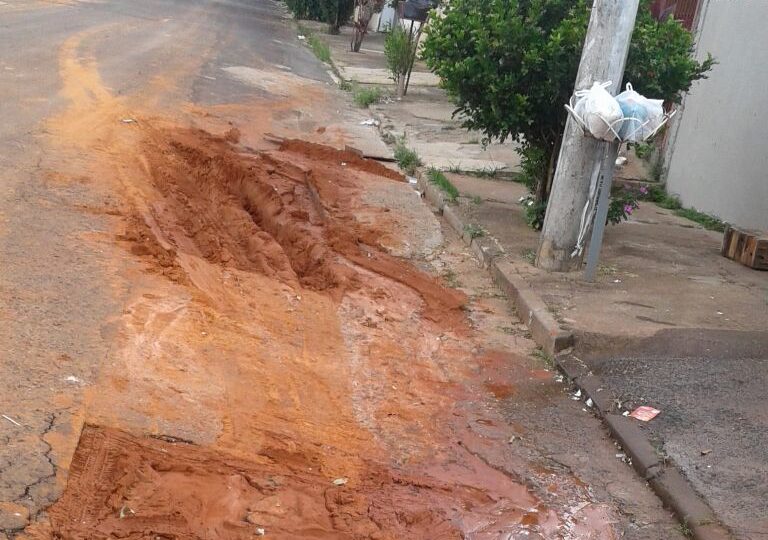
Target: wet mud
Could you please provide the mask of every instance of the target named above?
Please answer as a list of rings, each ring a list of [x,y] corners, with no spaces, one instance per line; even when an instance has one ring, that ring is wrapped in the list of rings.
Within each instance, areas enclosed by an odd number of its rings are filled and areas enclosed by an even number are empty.
[[[610,510],[592,503],[590,493],[571,473],[534,466],[506,449],[509,429],[497,401],[515,399],[519,382],[533,376],[519,353],[491,351],[468,318],[469,298],[425,270],[426,264],[394,256],[401,245],[418,254],[415,237],[397,225],[399,212],[416,212],[425,223],[435,219],[412,192],[408,208],[377,206],[365,201],[374,193],[410,188],[400,174],[351,150],[299,139],[296,130],[278,124],[277,115],[293,108],[321,107],[332,99],[307,83],[285,88],[276,114],[270,101],[235,109],[243,115],[236,128],[206,112],[189,125],[109,95],[94,66],[77,62],[77,40],[63,48],[62,77],[73,105],[50,125],[62,155],[86,156],[92,189],[109,193],[110,204],[88,210],[110,217],[113,231],[98,238],[116,287],[127,292],[124,309],[108,322],[114,342],[93,383],[83,390],[85,405],[72,420],[70,440],[51,446],[57,479],[66,485],[62,497],[18,538],[51,539],[158,539],[323,538],[380,539],[615,538]],[[589,506],[580,522],[573,515]],[[280,139],[264,136],[279,130]],[[120,123],[128,115],[136,122]]]
[[[238,147],[227,134],[219,137],[201,130],[145,126],[137,151],[144,202],[123,216],[119,244],[144,263],[145,270],[170,284],[169,291],[188,290],[192,296],[163,307],[162,293],[144,294],[140,305],[130,309],[123,336],[123,364],[106,371],[99,386],[91,391],[90,422],[83,427],[63,497],[49,509],[50,523],[31,532],[31,538],[251,538],[265,530],[274,538],[426,539],[491,538],[520,533],[553,537],[561,524],[557,511],[533,492],[525,479],[487,462],[472,449],[479,436],[466,426],[475,424],[486,430],[501,429],[505,421],[488,406],[493,400],[513,397],[515,374],[504,374],[498,353],[483,353],[464,310],[468,298],[406,261],[389,254],[379,241],[395,234],[356,217],[373,212],[361,199],[362,190],[398,179],[371,173],[368,166],[349,167],[334,149],[294,142],[256,153]],[[207,416],[222,418],[211,443],[202,441],[193,420]],[[254,291],[240,300],[222,276],[238,275],[238,288]],[[136,412],[153,421],[143,428],[126,419]],[[608,531],[601,515],[596,530]],[[208,394],[221,383],[219,397]],[[271,323],[258,314],[273,313]],[[191,401],[188,411],[178,398]]]

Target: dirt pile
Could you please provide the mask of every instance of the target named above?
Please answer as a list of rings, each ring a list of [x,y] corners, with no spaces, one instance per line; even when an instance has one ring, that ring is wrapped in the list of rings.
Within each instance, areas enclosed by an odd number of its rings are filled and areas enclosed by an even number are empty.
[[[440,485],[425,477],[394,476],[375,465],[360,478],[328,478],[317,465],[320,459],[309,454],[268,447],[247,461],[185,443],[151,438],[139,438],[118,430],[86,425],[71,466],[68,487],[63,497],[48,510],[54,534],[38,533],[32,537],[79,539],[108,538],[149,539],[208,539],[237,540],[267,535],[274,538],[333,539],[462,539],[454,508],[458,504],[473,508],[498,507],[498,500],[476,489],[453,494],[448,484]],[[516,515],[520,520],[525,509],[518,509]]]
[[[205,258],[210,262],[258,273],[317,291],[327,291],[338,299],[346,292],[360,287],[363,269],[397,281],[417,291],[425,301],[425,313],[431,320],[448,322],[453,327],[460,328],[463,317],[460,309],[466,300],[461,293],[447,289],[409,264],[387,254],[380,242],[384,232],[355,219],[352,196],[358,188],[356,175],[370,173],[401,181],[400,174],[352,152],[296,140],[286,140],[274,152],[250,153],[237,150],[228,136],[219,138],[200,130],[151,131],[144,143],[143,154],[154,187],[159,195],[151,209],[151,218],[157,225],[157,239],[147,238],[146,229],[135,237],[146,246],[134,249],[157,256],[159,265],[169,267],[168,257],[177,250]],[[158,250],[165,243],[173,248]]]

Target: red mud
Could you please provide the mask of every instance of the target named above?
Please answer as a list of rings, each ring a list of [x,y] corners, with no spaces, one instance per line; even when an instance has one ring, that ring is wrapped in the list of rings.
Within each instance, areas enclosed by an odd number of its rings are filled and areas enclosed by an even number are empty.
[[[347,166],[362,172],[366,172],[394,180],[401,181],[405,180],[404,176],[400,173],[383,165],[376,161],[364,158],[358,153],[349,149],[344,150],[340,150],[324,145],[313,143],[299,139],[286,139],[280,146],[280,150],[288,152],[299,153],[313,160],[320,160],[328,162],[334,162],[339,165],[344,162]]]
[[[72,106],[50,127],[62,152],[73,153],[78,174],[86,155],[102,188],[118,199],[123,220],[112,214],[122,249],[111,249],[105,264],[115,275],[115,287],[130,297],[110,322],[115,338],[63,440],[51,445],[50,459],[57,463],[57,479],[69,481],[62,497],[22,534],[33,539],[252,539],[263,528],[268,538],[351,539],[495,539],[507,537],[556,538],[560,524],[568,525],[568,500],[551,501],[524,482],[537,471],[508,452],[508,424],[490,402],[525,389],[506,361],[480,356],[483,347],[469,326],[463,308],[467,298],[388,252],[383,245],[397,243],[396,210],[385,219],[369,218],[384,211],[361,202],[376,187],[392,188],[401,175],[355,152],[289,139],[275,147],[264,134],[276,131],[296,137],[296,128],[278,126],[281,115],[295,125],[296,111],[310,112],[314,122],[338,121],[325,87],[296,83],[285,99],[235,105],[229,112],[236,121],[215,121],[220,138],[200,130],[182,129],[162,111],[147,111],[146,99],[116,99],[102,83],[95,65],[82,62],[79,37],[62,50],[62,78]],[[127,128],[120,120],[128,116],[141,120]],[[245,145],[270,151],[246,153]],[[305,134],[317,127],[308,120]]]
[[[497,504],[494,498],[483,492],[465,487],[463,492],[452,492],[451,486],[423,477],[394,476],[373,463],[358,480],[345,478],[340,486],[316,467],[320,457],[307,452],[295,453],[276,448],[267,448],[245,460],[184,443],[151,438],[139,438],[118,430],[86,425],[70,468],[68,487],[63,497],[48,510],[55,537],[76,540],[111,538],[144,539],[249,539],[264,533],[272,538],[335,539],[458,539],[462,537],[450,515],[442,509],[457,505],[473,508]],[[505,509],[523,520],[524,509]]]
[[[360,223],[354,216],[350,198],[356,192],[355,174],[386,171],[390,179],[399,175],[375,162],[360,157],[351,152],[295,140],[284,141],[279,152],[255,154],[238,153],[225,138],[219,138],[199,130],[155,132],[144,144],[143,152],[155,187],[163,201],[154,205],[153,216],[162,234],[175,249],[199,255],[211,262],[261,274],[317,291],[327,291],[338,300],[346,291],[358,289],[361,283],[356,266],[394,280],[415,290],[424,300],[424,316],[455,329],[462,328],[464,316],[461,309],[467,299],[462,293],[444,287],[435,279],[415,269],[407,262],[388,255],[378,241],[385,232]],[[142,251],[158,253],[156,239],[148,239]],[[166,253],[160,251],[160,266],[167,266]],[[353,165],[354,172],[340,163]]]

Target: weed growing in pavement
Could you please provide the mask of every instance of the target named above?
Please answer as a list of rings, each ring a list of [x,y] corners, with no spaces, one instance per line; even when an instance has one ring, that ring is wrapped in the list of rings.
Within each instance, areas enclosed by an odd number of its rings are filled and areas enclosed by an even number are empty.
[[[310,29],[300,24],[298,26],[298,31],[306,37],[306,42],[318,59],[327,64],[331,64],[331,55],[329,46]]]
[[[522,251],[521,255],[523,259],[532,265],[536,264],[535,263],[536,257],[536,250],[531,248],[527,248]]]
[[[467,171],[466,174],[477,177],[482,178],[495,178],[499,175],[503,168],[497,167],[488,166],[478,170]]]
[[[352,92],[354,88],[354,86],[350,81],[344,80],[342,79],[340,83],[339,84],[339,88],[344,91],[348,92]]]
[[[447,172],[458,174],[461,174],[462,172],[461,166],[457,164],[450,164],[448,168],[447,167]]]
[[[413,175],[418,167],[422,165],[422,162],[416,151],[405,146],[404,141],[399,140],[395,148],[394,157],[400,168],[410,175]]]
[[[310,34],[307,38],[307,42],[314,53],[319,60],[327,64],[331,64],[331,55],[329,46],[323,41],[314,34]]]
[[[634,146],[635,154],[638,158],[642,159],[647,160],[649,159],[653,151],[653,146],[648,143],[635,143],[631,146]]]
[[[450,202],[455,203],[459,196],[459,191],[449,180],[442,171],[432,167],[427,171],[427,175],[430,182],[438,186],[444,193]]]
[[[474,196],[473,196],[471,200],[472,204],[478,205],[482,204],[483,200],[480,196],[476,195]]]
[[[647,191],[647,198],[661,207],[672,211],[679,216],[702,225],[705,229],[723,232],[725,229],[725,223],[717,217],[699,211],[694,208],[685,208],[678,197],[667,194],[663,188],[659,186],[651,186]]]
[[[534,358],[541,360],[548,369],[554,369],[555,365],[554,357],[539,347],[534,350],[531,354]]]
[[[385,130],[386,131],[382,131],[381,136],[382,139],[385,144],[392,145],[396,145],[397,143],[397,138],[391,131]]]
[[[442,275],[442,276],[446,283],[450,288],[458,288],[461,286],[456,273],[452,270],[448,269]]]
[[[687,520],[683,520],[678,526],[678,530],[679,530],[681,534],[687,538],[693,538],[693,532],[688,523]]]
[[[468,224],[464,226],[464,232],[468,234],[472,240],[473,239],[485,236],[486,232],[479,225],[473,224]]]
[[[379,87],[365,88],[357,87],[352,90],[355,103],[362,108],[367,108],[372,104],[379,102],[383,95],[383,90]]]
[[[717,217],[701,212],[693,208],[682,208],[675,211],[675,214],[679,216],[695,222],[701,225],[706,229],[720,232],[724,232],[725,228],[725,223]]]

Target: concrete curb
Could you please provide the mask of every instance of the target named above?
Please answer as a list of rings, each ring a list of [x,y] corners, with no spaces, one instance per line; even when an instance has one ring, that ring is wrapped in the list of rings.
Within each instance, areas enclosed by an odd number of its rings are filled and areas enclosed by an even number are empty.
[[[659,455],[638,421],[613,413],[613,403],[599,377],[591,374],[585,364],[571,354],[565,354],[556,358],[556,365],[584,395],[592,400],[596,413],[603,419],[612,435],[620,444],[630,459],[637,473],[646,480],[651,488],[663,502],[690,531],[691,536],[698,540],[734,540],[732,534],[718,522],[714,512],[674,465],[668,463],[664,457]]]
[[[645,479],[662,501],[690,531],[691,536],[697,540],[733,540],[731,533],[718,522],[712,510],[696,492],[680,472],[660,457],[647,436],[635,420],[612,413],[613,403],[608,392],[603,393],[604,386],[601,379],[591,374],[586,364],[571,354],[558,354],[574,345],[574,335],[562,329],[549,311],[543,301],[524,280],[515,273],[512,264],[498,259],[499,249],[489,238],[472,238],[454,207],[450,205],[438,187],[429,183],[423,174],[418,174],[417,184],[424,197],[472,249],[475,255],[484,266],[528,327],[535,342],[546,352],[555,357],[555,364],[585,396],[591,399],[598,415],[603,419],[612,435],[621,445],[631,460],[632,465],[640,476]]]
[[[444,217],[446,221],[472,250],[478,259],[489,271],[496,284],[502,289],[510,304],[518,313],[521,319],[528,327],[535,342],[548,354],[552,356],[572,346],[574,342],[573,334],[561,328],[543,301],[523,279],[516,274],[512,264],[498,260],[499,249],[490,239],[483,237],[472,237],[455,208],[446,202],[446,198],[438,187],[428,182],[423,173],[417,176],[417,184],[425,199]]]

